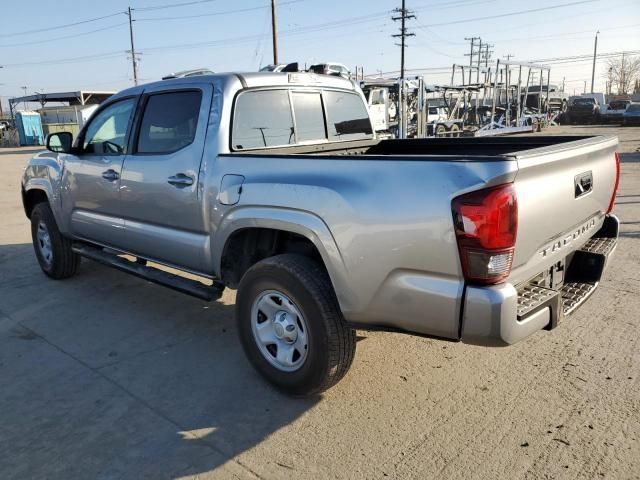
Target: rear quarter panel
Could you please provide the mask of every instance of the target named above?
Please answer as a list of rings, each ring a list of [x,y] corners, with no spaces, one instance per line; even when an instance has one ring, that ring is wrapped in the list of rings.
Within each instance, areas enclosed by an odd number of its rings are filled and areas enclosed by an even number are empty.
[[[456,241],[452,227],[451,200],[460,193],[513,180],[516,170],[516,161],[448,161],[443,157],[423,157],[419,160],[360,157],[324,157],[310,155],[278,156],[233,154],[219,156],[210,174],[212,179],[227,174],[243,175],[245,179],[239,204],[217,212],[214,224],[226,225],[225,219],[238,215],[240,210],[268,208],[311,215],[326,225],[339,251],[335,261],[343,262],[338,266],[328,266],[342,310],[348,320],[372,325],[391,326],[416,332],[453,338],[458,336],[460,308],[463,286]],[[216,235],[213,243],[220,245],[232,229],[226,228],[224,235]]]

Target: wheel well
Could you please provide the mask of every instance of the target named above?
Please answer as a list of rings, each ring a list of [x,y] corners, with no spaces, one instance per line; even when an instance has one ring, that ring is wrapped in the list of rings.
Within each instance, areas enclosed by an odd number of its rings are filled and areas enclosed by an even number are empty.
[[[49,201],[47,195],[44,190],[37,189],[33,189],[26,192],[23,191],[23,203],[26,215],[29,219],[34,208],[38,203],[47,202]]]
[[[262,228],[249,228],[236,231],[228,239],[223,250],[220,272],[221,279],[229,288],[236,288],[245,272],[252,266],[259,261],[272,256],[285,253],[294,253],[306,256],[315,260],[324,267],[320,253],[311,240],[299,234],[281,230]]]

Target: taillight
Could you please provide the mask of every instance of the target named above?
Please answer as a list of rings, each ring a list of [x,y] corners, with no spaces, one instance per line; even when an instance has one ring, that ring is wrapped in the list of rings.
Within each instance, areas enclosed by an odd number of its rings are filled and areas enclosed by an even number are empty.
[[[615,202],[617,191],[619,185],[620,171],[620,161],[619,156],[616,151],[614,155],[615,156],[616,172],[615,180],[614,182],[614,186],[608,209],[606,213],[608,214],[613,210]]]
[[[517,231],[518,214],[516,193],[512,183],[467,193],[453,199],[452,208],[454,227],[464,276],[467,281],[483,284],[493,284],[501,282],[509,276],[512,264]]]

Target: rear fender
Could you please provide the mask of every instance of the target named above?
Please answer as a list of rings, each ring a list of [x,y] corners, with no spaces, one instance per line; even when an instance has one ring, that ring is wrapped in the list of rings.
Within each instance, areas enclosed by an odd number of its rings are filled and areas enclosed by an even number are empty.
[[[215,272],[219,273],[221,269],[221,260],[226,243],[233,233],[245,228],[265,228],[291,232],[308,238],[315,246],[320,254],[331,279],[339,303],[343,312],[347,312],[353,309],[356,292],[348,286],[346,268],[342,257],[334,238],[326,224],[317,216],[305,211],[272,207],[239,207],[230,211],[224,218],[214,235],[212,251]]]

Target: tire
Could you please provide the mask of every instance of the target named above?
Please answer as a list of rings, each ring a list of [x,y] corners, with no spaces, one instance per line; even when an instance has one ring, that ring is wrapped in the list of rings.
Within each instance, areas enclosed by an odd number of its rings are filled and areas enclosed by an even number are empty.
[[[318,263],[304,256],[292,254],[284,254],[265,259],[257,263],[246,272],[239,285],[236,303],[236,317],[240,339],[247,357],[258,372],[279,389],[296,396],[305,396],[317,394],[335,385],[348,372],[355,353],[355,331],[346,324],[327,273]],[[278,355],[281,351],[286,360],[280,361]],[[292,337],[286,338],[287,332],[291,332]],[[281,323],[281,327],[278,331],[277,323]]]
[[[43,272],[52,279],[64,279],[73,276],[76,272],[80,262],[80,257],[71,250],[71,241],[63,236],[59,230],[49,204],[43,202],[36,205],[31,214],[31,227],[32,239],[37,260]]]

